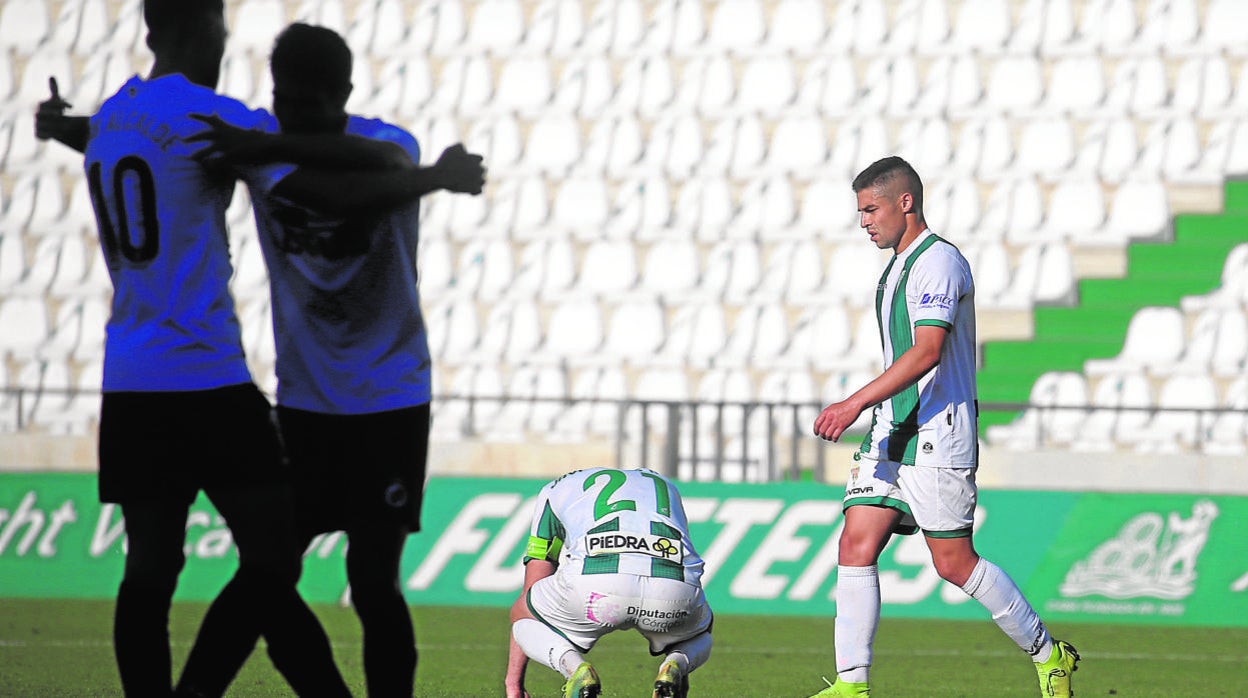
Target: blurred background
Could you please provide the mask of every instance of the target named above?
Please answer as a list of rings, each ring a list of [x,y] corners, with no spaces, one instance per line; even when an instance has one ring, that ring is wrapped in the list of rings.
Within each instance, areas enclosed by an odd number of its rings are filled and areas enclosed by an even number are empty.
[[[1248,182],[1235,180],[1248,170],[1248,1],[1223,0],[226,0],[230,36],[219,91],[261,108],[271,101],[267,57],[274,35],[295,19],[331,27],[344,34],[356,55],[351,111],[401,124],[418,137],[428,162],[456,141],[485,156],[490,181],[483,197],[433,194],[422,202],[420,286],[436,368],[431,466],[435,474],[545,477],[574,467],[650,465],[686,480],[736,482],[787,480],[843,481],[856,436],[830,447],[809,435],[819,408],[856,390],[881,369],[873,306],[876,280],[887,259],[860,231],[850,180],[863,166],[890,153],[908,158],[926,182],[926,220],[970,259],[977,283],[983,484],[1016,488],[1248,493],[1248,373]],[[54,75],[76,114],[89,114],[127,78],[150,67],[138,0],[2,0],[0,15],[0,470],[94,471],[103,332],[111,292],[77,153],[33,138],[33,113]],[[235,296],[255,379],[272,395],[274,355],[267,283],[245,189],[239,186],[230,214]]]

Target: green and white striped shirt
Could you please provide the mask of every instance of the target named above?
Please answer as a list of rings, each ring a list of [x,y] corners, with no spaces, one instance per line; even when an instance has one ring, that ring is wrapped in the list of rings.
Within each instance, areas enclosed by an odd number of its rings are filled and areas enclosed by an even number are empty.
[[[916,326],[935,325],[949,330],[937,365],[912,385],[874,408],[871,428],[860,449],[859,457],[935,467],[975,467],[978,458],[974,285],[969,265],[957,248],[928,229],[889,262],[878,284],[875,304],[886,368],[914,344]]]
[[[545,485],[537,498],[524,560],[546,560],[577,569],[583,574],[604,574],[621,573],[681,580],[691,584],[698,584],[704,564],[689,539],[687,520],[680,494],[672,483],[656,472],[646,469],[623,470],[598,468],[572,472]]]

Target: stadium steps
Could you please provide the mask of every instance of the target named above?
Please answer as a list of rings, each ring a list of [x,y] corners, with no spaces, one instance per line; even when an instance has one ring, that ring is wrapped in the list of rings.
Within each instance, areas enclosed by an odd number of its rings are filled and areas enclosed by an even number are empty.
[[[978,386],[981,405],[1000,403],[1025,403],[1038,376],[1048,371],[1083,371],[1085,360],[1114,357],[1122,350],[1127,327],[1137,310],[1146,306],[1178,306],[1183,296],[1205,294],[1217,287],[1228,252],[1237,244],[1248,240],[1248,180],[1232,180],[1225,182],[1223,212],[1215,214],[1182,214],[1175,217],[1172,241],[1130,243],[1127,252],[1127,272],[1124,278],[1079,280],[1076,305],[1067,307],[1045,306],[1034,308],[1034,338],[1029,341],[992,341],[984,343]],[[981,414],[981,427],[1009,423],[1019,415],[1018,410],[984,410]]]

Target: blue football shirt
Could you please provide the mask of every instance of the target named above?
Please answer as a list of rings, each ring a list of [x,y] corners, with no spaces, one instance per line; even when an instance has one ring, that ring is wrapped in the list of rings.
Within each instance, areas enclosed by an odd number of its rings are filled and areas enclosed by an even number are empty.
[[[418,202],[384,211],[347,217],[326,216],[274,195],[274,187],[294,169],[289,164],[255,168],[244,177],[251,191],[262,250],[269,270],[276,351],[277,399],[280,405],[328,414],[365,414],[420,405],[430,401],[431,362],[417,285]],[[403,129],[376,119],[349,118],[346,133],[398,143],[416,163],[420,154],[416,139]]]
[[[199,390],[252,381],[244,358],[240,329],[228,285],[232,273],[225,216],[234,188],[233,176],[212,173],[191,157],[203,145],[185,140],[206,127],[187,115],[194,113],[214,114],[239,127],[252,128],[269,118],[265,112],[253,111],[239,102],[192,83],[178,73],[147,80],[134,76],[91,117],[85,168],[103,250],[114,289],[111,312],[106,328],[103,391],[168,391]]]

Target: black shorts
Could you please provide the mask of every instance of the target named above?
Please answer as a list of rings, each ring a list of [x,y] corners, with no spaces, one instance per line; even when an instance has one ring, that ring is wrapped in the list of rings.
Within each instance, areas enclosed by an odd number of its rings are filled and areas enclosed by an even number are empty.
[[[278,406],[278,415],[282,438],[290,461],[300,529],[307,533],[321,533],[347,529],[357,523],[387,523],[408,527],[410,532],[418,532],[427,464],[430,406],[426,405],[361,415],[334,415]]]
[[[133,504],[156,500],[191,504],[201,489],[215,488],[228,489],[255,487],[284,481],[286,476],[270,403],[254,384],[242,384],[200,391],[142,392],[106,392],[102,395],[99,446],[99,495],[102,502]]]

